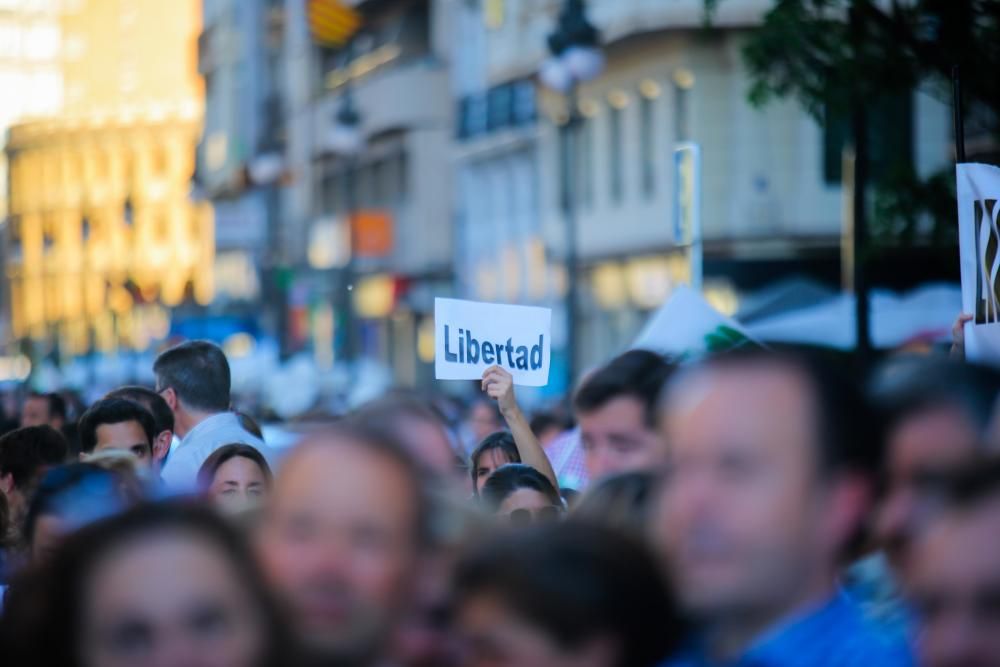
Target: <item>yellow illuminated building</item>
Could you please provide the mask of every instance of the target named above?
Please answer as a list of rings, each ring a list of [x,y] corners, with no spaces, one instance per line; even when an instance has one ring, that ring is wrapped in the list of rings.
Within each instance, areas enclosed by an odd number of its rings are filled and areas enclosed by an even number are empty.
[[[122,346],[143,350],[170,327],[168,309],[190,298],[204,305],[213,298],[214,224],[209,205],[192,203],[189,196],[203,114],[203,86],[197,71],[197,36],[200,31],[201,3],[194,0],[77,0],[62,3],[61,23],[64,106],[59,116],[12,126],[6,151],[9,162],[10,209],[5,248],[5,268],[10,287],[11,326],[13,337],[59,343],[63,354],[80,354],[92,348],[107,351]]]

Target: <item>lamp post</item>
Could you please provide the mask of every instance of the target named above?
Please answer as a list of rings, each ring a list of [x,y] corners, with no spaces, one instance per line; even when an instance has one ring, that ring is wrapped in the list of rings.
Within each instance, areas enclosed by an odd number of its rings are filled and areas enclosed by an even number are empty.
[[[564,258],[567,280],[565,303],[567,331],[566,345],[567,367],[567,387],[571,388],[576,375],[578,347],[577,321],[578,301],[577,270],[577,162],[576,147],[579,130],[584,121],[578,106],[578,85],[597,78],[603,71],[606,60],[599,46],[600,32],[588,20],[583,0],[566,0],[560,13],[556,29],[548,36],[547,43],[551,56],[543,63],[539,75],[543,85],[565,96],[568,108],[567,119],[560,129],[561,158],[560,162],[561,204],[565,227],[565,251]]]
[[[345,168],[342,181],[344,189],[345,221],[348,229],[347,236],[350,245],[348,259],[342,271],[342,283],[338,298],[344,317],[343,325],[344,329],[344,359],[353,359],[358,353],[353,300],[354,260],[356,245],[354,235],[353,218],[357,208],[356,185],[356,175],[359,155],[364,150],[365,140],[361,127],[361,116],[356,107],[350,76],[350,67],[353,50],[351,41],[346,48],[346,62],[345,66],[348,70],[348,77],[342,89],[341,102],[327,137],[327,148],[345,159]]]

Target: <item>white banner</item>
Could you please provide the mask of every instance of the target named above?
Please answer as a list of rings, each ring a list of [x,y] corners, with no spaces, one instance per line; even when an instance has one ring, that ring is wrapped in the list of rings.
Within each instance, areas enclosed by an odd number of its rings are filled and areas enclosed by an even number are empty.
[[[649,320],[631,347],[635,349],[645,349],[677,358],[694,358],[746,345],[757,345],[741,324],[715,310],[698,291],[683,284],[675,289],[669,298]]]
[[[551,359],[551,309],[546,308],[508,305],[440,298],[435,298],[435,371],[437,379],[452,380],[480,379],[485,369],[493,365],[499,365],[511,373],[515,384],[529,386],[543,386],[547,384]]]
[[[959,233],[963,312],[974,316],[973,320],[965,325],[965,356],[971,361],[1000,362],[1000,226],[997,221],[1000,210],[1000,169],[984,164],[965,163],[957,165],[957,198],[959,210]]]

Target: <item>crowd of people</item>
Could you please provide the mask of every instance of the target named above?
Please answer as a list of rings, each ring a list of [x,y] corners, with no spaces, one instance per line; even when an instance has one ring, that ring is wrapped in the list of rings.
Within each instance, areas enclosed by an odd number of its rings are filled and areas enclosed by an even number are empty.
[[[60,396],[31,394],[23,403],[21,424],[0,437],[0,664],[17,666],[156,667],[426,667],[906,666],[973,667],[1000,664],[1000,372],[949,357],[892,357],[860,379],[823,357],[746,348],[682,363],[634,349],[585,374],[568,402],[572,413],[524,414],[511,375],[497,365],[486,370],[463,424],[456,425],[430,397],[397,391],[341,416],[304,427],[297,445],[270,447],[252,417],[233,411],[228,361],[217,345],[195,340],[166,350],[155,361],[156,386],[117,388],[72,421]]]

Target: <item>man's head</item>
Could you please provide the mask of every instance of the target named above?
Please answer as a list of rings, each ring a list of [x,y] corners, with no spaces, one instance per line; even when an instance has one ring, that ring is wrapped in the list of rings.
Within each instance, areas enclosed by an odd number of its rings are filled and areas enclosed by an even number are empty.
[[[47,425],[57,430],[61,430],[65,425],[67,413],[66,403],[62,396],[56,393],[31,393],[26,398],[22,409],[21,426],[32,426]]]
[[[881,425],[885,456],[884,467],[885,489],[876,522],[878,538],[898,573],[905,576],[911,543],[933,503],[933,491],[936,481],[964,463],[981,455],[997,395],[1000,390],[1000,376],[993,370],[943,359],[913,359],[891,361],[877,373],[869,391]]]
[[[350,416],[366,431],[399,444],[421,465],[442,479],[455,478],[464,482],[464,471],[459,468],[460,461],[453,450],[443,418],[427,403],[416,396],[403,392],[396,392],[363,405]]]
[[[153,442],[154,461],[158,467],[169,451],[173,437],[174,427],[174,415],[165,399],[153,390],[140,386],[126,386],[115,390],[106,395],[105,399],[115,398],[129,400],[139,404],[148,410],[153,416],[156,435]]]
[[[68,455],[68,445],[62,434],[48,426],[33,426],[19,428],[0,437],[0,489],[8,499],[12,517],[18,522],[27,508],[27,500],[35,483],[47,467],[62,464]]]
[[[365,432],[355,423],[311,436],[288,455],[276,476],[261,531],[260,548],[262,559],[273,585],[286,604],[299,637],[311,654],[330,663],[370,664],[378,658],[406,604],[412,579],[426,539],[427,505],[419,467],[401,447]]]
[[[221,348],[208,341],[189,341],[166,350],[157,357],[153,367],[156,378],[156,390],[166,401],[175,415],[177,436],[183,437],[199,420],[195,417],[220,413],[228,410],[230,406],[231,377],[228,362]]]
[[[851,384],[815,361],[757,351],[723,356],[684,372],[667,386],[662,403],[661,429],[670,449],[670,465],[656,518],[657,537],[667,557],[681,598],[691,614],[715,621],[744,617],[770,623],[809,601],[831,594],[838,558],[859,527],[870,489],[862,472],[872,451],[864,439],[867,428],[863,404]]]
[[[663,464],[665,456],[664,443],[655,430],[655,403],[662,387],[674,369],[660,356],[649,351],[633,350],[619,356],[587,377],[574,395],[574,407],[579,425],[588,473],[592,480],[612,473],[658,468]]]
[[[99,401],[80,417],[79,426],[82,458],[95,453],[112,450],[128,451],[135,456],[139,463],[151,469],[155,467],[153,443],[156,437],[156,431],[154,419],[151,413],[138,403],[123,399],[110,398]]]
[[[989,462],[978,462],[949,481],[950,488],[914,543],[907,588],[921,624],[918,643],[921,664],[931,667],[1000,667],[1000,461]]]

